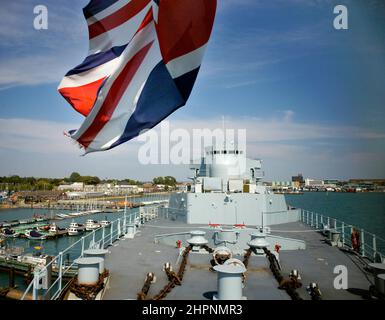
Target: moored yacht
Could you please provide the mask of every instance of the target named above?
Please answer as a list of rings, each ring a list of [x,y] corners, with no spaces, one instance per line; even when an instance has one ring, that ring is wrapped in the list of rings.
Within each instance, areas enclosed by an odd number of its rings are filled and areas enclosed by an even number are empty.
[[[99,222],[91,219],[90,219],[88,220],[87,221],[85,227],[86,231],[91,231],[97,229],[101,227],[100,223],[97,223]]]
[[[104,226],[108,226],[112,223],[111,222],[107,220],[102,220],[104,221],[100,221],[100,225],[103,227]]]
[[[48,237],[47,236],[35,230],[29,230],[31,231],[27,231],[25,234],[26,237],[31,240],[44,240]]]
[[[19,236],[20,234],[19,232],[15,232],[14,230],[8,228],[4,228],[6,229],[3,229],[1,235],[6,238],[15,238]]]
[[[76,222],[72,221],[67,231],[68,233],[68,235],[73,236],[78,235],[83,232],[84,232],[85,228],[85,226]]]
[[[60,227],[55,224],[57,223],[54,223],[50,225],[49,230],[48,229],[49,234],[54,235],[63,235],[67,233],[67,230],[64,228],[60,228]]]

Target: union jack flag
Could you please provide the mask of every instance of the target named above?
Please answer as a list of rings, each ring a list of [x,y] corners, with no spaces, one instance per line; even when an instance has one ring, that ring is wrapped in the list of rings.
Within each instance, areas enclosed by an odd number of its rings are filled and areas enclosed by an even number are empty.
[[[144,130],[152,128],[180,107],[185,105],[191,92],[200,67],[204,51],[210,36],[216,11],[216,0],[92,0],[83,10],[88,25],[89,37],[89,53],[84,61],[65,75],[59,86],[58,91],[85,119],[79,129],[68,131],[69,135],[85,149],[86,153],[111,149],[139,135]]]

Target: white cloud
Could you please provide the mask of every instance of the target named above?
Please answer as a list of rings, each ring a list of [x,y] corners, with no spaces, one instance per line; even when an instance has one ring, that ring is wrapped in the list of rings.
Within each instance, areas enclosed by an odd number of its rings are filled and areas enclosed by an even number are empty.
[[[309,124],[294,122],[292,111],[288,110],[279,118],[264,119],[260,118],[243,118],[226,120],[226,129],[247,129],[247,156],[265,159],[265,170],[268,178],[277,179],[287,177],[298,172],[303,172],[314,177],[331,176],[370,176],[385,174],[382,164],[385,160],[385,154],[379,150],[363,150],[363,146],[375,141],[385,144],[385,133],[359,127],[331,125]],[[175,175],[181,180],[189,174],[187,166],[165,165],[141,165],[138,160],[138,150],[143,144],[135,139],[109,151],[80,156],[83,152],[68,138],[64,137],[62,132],[68,129],[77,128],[79,124],[21,119],[0,119],[0,159],[2,163],[0,174],[4,175],[17,173],[22,175],[61,176],[78,169],[84,174],[97,175],[104,177],[127,177],[149,179],[154,176],[166,173]],[[186,119],[186,120],[170,120],[170,129],[185,129],[189,131],[206,128],[213,129],[222,127],[221,119]],[[159,133],[160,125],[153,129]],[[40,165],[50,159],[45,167]],[[29,159],[23,162],[19,159]]]

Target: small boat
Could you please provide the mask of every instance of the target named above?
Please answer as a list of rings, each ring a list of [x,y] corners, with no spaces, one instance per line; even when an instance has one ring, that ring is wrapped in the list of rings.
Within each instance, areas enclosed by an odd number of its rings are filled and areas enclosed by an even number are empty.
[[[73,213],[69,213],[69,216],[79,216],[79,213],[75,212]]]
[[[25,234],[28,239],[33,240],[43,240],[47,238],[47,236],[40,233],[35,230],[31,230],[31,231],[25,233],[27,234]]]
[[[63,235],[67,233],[67,230],[65,228],[61,228],[59,227],[54,223],[50,225],[49,230],[48,229],[49,234],[56,235]]]
[[[86,231],[90,231],[95,230],[101,227],[101,226],[97,221],[90,219],[88,220],[87,221],[85,226],[86,230]]]
[[[19,233],[14,231],[14,230],[7,228],[2,230],[2,236],[4,236],[6,238],[15,238],[19,236],[21,234]]]
[[[13,220],[15,221],[11,221],[10,224],[11,228],[13,226],[18,226],[20,224],[18,220]]]
[[[78,235],[84,231],[82,230],[77,229],[79,228],[73,227],[69,227],[67,230],[68,235],[70,236],[74,236]]]
[[[70,216],[66,214],[57,214],[57,217],[62,218],[69,218]]]
[[[72,221],[68,229],[68,235],[73,236],[80,234],[80,233],[85,231],[85,226],[83,224],[79,224],[76,222]]]
[[[76,228],[80,230],[80,231],[84,231],[85,230],[85,226],[82,224],[80,224],[76,222],[72,221],[69,226],[69,228]]]
[[[104,220],[102,221],[100,221],[100,225],[103,226],[108,226],[112,223],[110,221]]]
[[[70,226],[67,230],[68,235],[70,236],[74,236],[79,235],[80,231],[77,228],[71,227]]]
[[[48,219],[44,217],[39,217],[35,219],[36,221],[37,222],[41,222],[49,220]]]

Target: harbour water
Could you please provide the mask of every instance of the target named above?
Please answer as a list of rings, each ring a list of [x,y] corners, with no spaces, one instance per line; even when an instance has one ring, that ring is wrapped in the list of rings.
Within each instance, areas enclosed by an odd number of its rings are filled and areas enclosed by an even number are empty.
[[[304,194],[298,195],[285,195],[286,200],[289,205],[329,216],[366,230],[367,231],[375,234],[379,237],[385,239],[385,193],[347,193],[325,192],[305,192]]]

